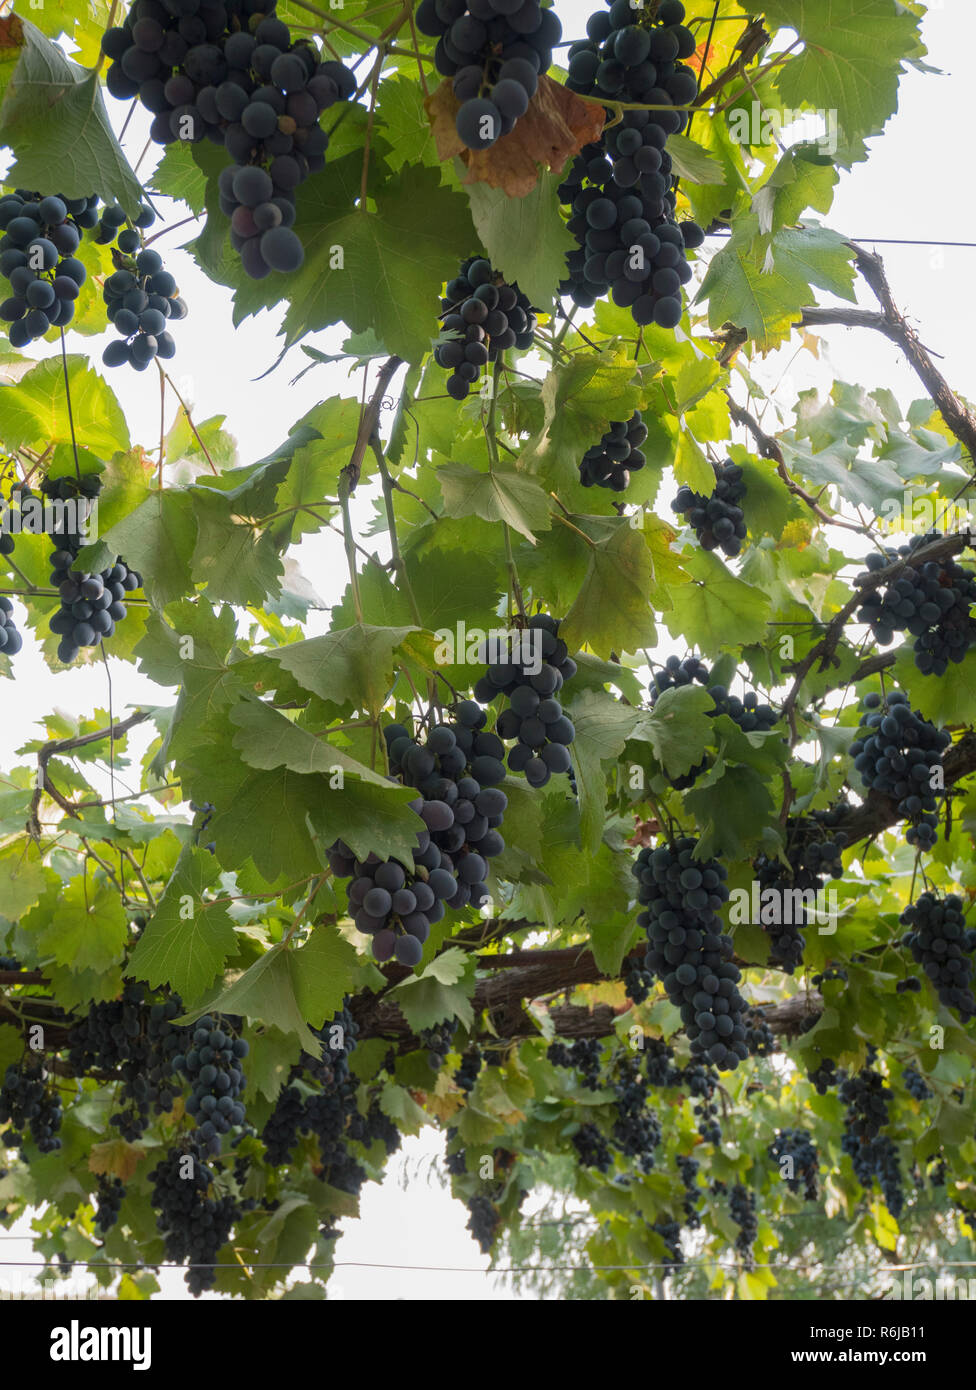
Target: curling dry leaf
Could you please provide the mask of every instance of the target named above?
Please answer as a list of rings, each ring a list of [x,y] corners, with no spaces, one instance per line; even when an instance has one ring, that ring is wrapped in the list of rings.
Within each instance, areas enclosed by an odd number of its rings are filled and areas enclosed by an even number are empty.
[[[463,145],[457,133],[455,122],[460,103],[454,94],[451,79],[445,79],[424,103],[431,121],[439,158],[443,161],[459,155],[469,169],[464,183],[484,182],[501,189],[510,197],[523,197],[532,191],[540,177],[540,165],[559,172],[585,145],[599,140],[605,121],[605,109],[595,102],[585,101],[544,75],[525,115],[519,119],[513,131],[485,151],[471,151]]]

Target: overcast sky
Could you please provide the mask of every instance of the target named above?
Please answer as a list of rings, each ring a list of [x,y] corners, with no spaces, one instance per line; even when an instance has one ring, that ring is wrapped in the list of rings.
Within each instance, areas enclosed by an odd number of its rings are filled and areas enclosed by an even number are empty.
[[[926,17],[923,31],[931,62],[944,76],[910,73],[902,80],[899,111],[873,146],[870,160],[842,178],[827,223],[846,235],[861,238],[971,241],[972,191],[965,151],[970,147],[969,69],[976,41],[976,7],[966,0],[946,0]],[[208,282],[177,244],[188,233],[183,229],[157,243],[189,306],[189,317],[174,327],[178,353],[169,368],[197,420],[224,413],[245,465],[262,457],[286,436],[291,423],[323,397],[359,391],[338,368],[318,367],[293,387],[288,382],[308,360],[297,348],[270,377],[256,381],[278,356],[275,334],[281,315],[264,313],[233,329],[230,293]],[[330,1283],[330,1296],[354,1299],[495,1299],[511,1297],[491,1275],[457,1270],[484,1270],[488,1263],[465,1230],[466,1210],[428,1175],[429,1164],[443,1147],[436,1130],[404,1143],[383,1184],[363,1188],[361,1221],[345,1221],[336,1256],[341,1263],[414,1266],[410,1269],[341,1268]],[[880,245],[897,304],[916,327],[952,385],[970,397],[971,338],[968,309],[976,266],[974,249]],[[777,395],[787,407],[804,388],[828,390],[833,379],[892,390],[904,406],[925,392],[891,344],[865,331],[826,329],[820,359],[785,348],[752,370],[766,386],[782,381]],[[11,766],[17,746],[38,734],[37,714],[57,707],[83,717],[107,702],[106,675],[101,664],[52,676],[28,632],[16,661],[16,683],[3,683],[0,768]],[[133,440],[151,448],[159,430],[159,389],[155,373],[102,369],[99,356],[110,335],[95,340],[69,335],[69,351],[91,353],[123,403]],[[347,582],[341,540],[325,531],[302,545],[299,559],[311,584],[327,603],[334,602]],[[115,710],[143,701],[167,703],[172,699],[127,664],[112,663]],[[592,2],[556,0],[566,38],[580,36]],[[147,123],[139,112],[129,125],[124,147],[133,162],[144,146]],[[335,351],[346,334],[335,328],[312,339],[320,350]],[[28,1244],[6,1240],[2,1259],[31,1258]],[[163,1274],[166,1297],[182,1297],[182,1273]],[[169,222],[183,215],[168,199],[160,201]],[[310,634],[327,627],[327,614],[312,615]],[[13,1284],[13,1272],[0,1270],[0,1290]],[[120,124],[125,110],[108,99]],[[431,286],[432,317],[436,310],[437,286]],[[50,352],[44,343],[34,350],[38,358]],[[869,292],[862,293],[862,303],[875,307]]]

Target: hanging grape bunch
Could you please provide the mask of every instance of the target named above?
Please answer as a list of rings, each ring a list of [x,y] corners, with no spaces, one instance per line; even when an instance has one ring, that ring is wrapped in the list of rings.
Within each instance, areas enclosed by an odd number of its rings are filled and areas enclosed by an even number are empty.
[[[638,901],[646,906],[637,919],[648,935],[647,963],[658,974],[672,1003],[680,1010],[693,1057],[706,1059],[721,1069],[734,1069],[749,1055],[745,1018],[747,1007],[737,988],[741,975],[731,959],[734,953],[731,938],[722,933],[718,912],[729,896],[726,867],[716,860],[695,860],[696,841],[685,837],[674,844],[642,849],[631,869],[638,882]]]
[[[81,243],[82,231],[95,225],[97,197],[74,200],[20,190],[0,198],[0,228],[5,233],[0,240],[0,273],[8,280],[12,294],[0,306],[0,318],[10,324],[8,335],[12,347],[19,349],[44,336],[52,327],[64,327],[72,320],[79,291],[86,278],[85,266],[73,255]]]
[[[186,1105],[186,1112],[195,1118],[199,1137],[205,1152],[212,1156],[220,1154],[223,1135],[245,1121],[245,1107],[240,1097],[247,1084],[240,1064],[250,1051],[247,1041],[234,1035],[225,1021],[205,1014],[197,1022],[190,1041],[192,1045],[173,1059],[174,1068],[189,1079],[193,1089]]]
[[[170,359],[175,355],[176,344],[166,324],[187,317],[187,305],[179,295],[175,278],[164,268],[160,253],[144,246],[141,232],[155,223],[155,212],[147,205],[142,205],[131,226],[122,207],[115,205],[103,209],[95,240],[101,244],[115,243],[112,257],[117,269],[104,280],[103,293],[108,316],[122,340],[110,343],[103,352],[103,363],[110,367],[128,364],[138,371],[145,370],[154,358]]]
[[[742,468],[729,459],[715,466],[716,485],[708,497],[682,485],[670,506],[677,514],[685,514],[686,521],[695,528],[698,540],[707,551],[720,548],[728,557],[739,555],[747,533],[743,510],[740,504],[747,492]]]
[[[976,599],[976,575],[961,566],[950,556],[918,566],[911,563],[912,556],[921,548],[939,538],[937,531],[925,535],[913,537],[907,545],[870,554],[866,561],[868,572],[873,573],[901,559],[910,561],[908,568],[890,583],[868,593],[858,614],[858,621],[869,624],[877,640],[883,645],[891,644],[897,631],[906,631],[916,638],[914,649],[916,666],[923,674],[944,675],[950,663],[960,663],[976,641],[976,623],[969,612]]]
[[[475,702],[462,702],[456,722],[435,725],[421,746],[401,724],[384,728],[391,770],[407,785],[416,786],[426,800],[420,813],[430,831],[431,845],[426,852],[432,863],[435,849],[440,856],[439,867],[457,878],[457,894],[446,904],[457,911],[468,905],[478,908],[487,898],[488,861],[502,852],[506,844],[499,831],[509,799],[496,785],[504,779],[504,746],[496,735],[482,731],[487,718]]]
[[[435,362],[451,372],[447,382],[447,392],[456,400],[463,400],[487,363],[496,361],[502,352],[514,346],[526,351],[533,345],[536,320],[535,311],[516,285],[508,285],[483,257],[471,257],[462,263],[458,277],[447,283],[445,295],[441,302],[442,334],[450,339],[438,344],[434,351]]]
[[[587,38],[569,48],[569,90],[611,101],[643,104],[664,109],[625,111],[621,122],[611,125],[599,142],[588,145],[577,155],[559,191],[560,200],[571,207],[568,227],[579,243],[567,258],[567,276],[560,288],[584,308],[610,293],[615,304],[630,309],[636,324],[674,328],[682,318],[681,288],[693,274],[684,253],[701,245],[705,236],[695,222],[675,223],[675,179],[666,145],[668,136],[684,130],[688,113],[665,108],[688,106],[698,93],[696,73],[680,61],[695,53],[695,36],[683,25],[684,7],[678,0],[665,0],[659,5],[632,5],[629,0],[614,0],[608,13],[597,11],[587,21]]]
[[[976,1014],[976,999],[972,986],[974,971],[973,953],[976,949],[976,930],[965,927],[965,902],[956,894],[943,896],[926,890],[900,917],[900,924],[908,929],[901,939],[934,987],[942,1004],[957,1011],[963,1023],[968,1023]],[[916,992],[920,985],[916,980]]]
[[[136,0],[122,26],[108,30],[101,46],[111,61],[105,81],[111,94],[125,101],[137,96],[154,115],[149,134],[158,144],[207,140],[224,146],[234,163],[220,172],[220,208],[231,220],[231,240],[250,278],[262,279],[272,271],[293,272],[303,263],[304,249],[294,230],[296,189],[310,174],[324,168],[328,137],[319,124],[319,116],[336,102],[353,96],[357,87],[353,74],[339,61],[320,62],[317,48],[305,38],[293,42],[288,27],[275,16],[273,2],[259,9],[241,0],[204,0],[163,10],[151,0]]]
[[[494,731],[499,741],[518,741],[508,754],[508,768],[513,772],[523,772],[530,786],[538,788],[547,784],[553,774],[569,772],[572,765],[568,748],[575,738],[575,726],[564,713],[558,695],[565,681],[576,675],[577,663],[569,656],[567,644],[558,635],[560,621],[542,613],[532,616],[516,640],[496,653],[483,652],[484,659],[495,658],[473,688],[476,702],[486,705],[507,694],[510,704],[498,716]]]
[[[896,690],[887,694],[886,702],[875,692],[868,693],[862,700],[862,724],[849,750],[864,785],[896,800],[899,814],[910,821],[906,836],[907,842],[929,851],[938,840],[938,819],[935,789],[941,777],[943,752],[951,743],[951,736],[946,729],[940,729],[912,710],[906,693]]]
[[[22,637],[15,624],[13,616],[13,607],[10,599],[0,594],[0,654],[10,657],[14,656],[21,650],[23,643]]]
[[[126,617],[125,595],[141,587],[143,579],[118,556],[114,565],[98,573],[93,573],[76,568],[76,557],[88,539],[66,529],[63,521],[55,529],[52,538],[56,548],[52,552],[50,582],[59,590],[60,606],[50,619],[50,630],[60,637],[57,657],[66,664],[73,663],[82,647],[95,647],[104,639],[114,635],[116,624]],[[41,491],[47,497],[62,502],[96,498],[102,489],[99,474],[89,473],[77,480],[67,477],[42,480]]]
[[[619,492],[625,491],[630,481],[630,474],[645,467],[645,457],[638,447],[646,439],[648,431],[640,411],[635,411],[629,421],[613,421],[598,443],[587,450],[579,466],[581,484],[586,488],[595,485]]]
[[[561,37],[562,27],[552,9],[545,9],[535,0],[462,0],[422,0],[415,15],[419,32],[438,40],[434,55],[436,68],[444,77],[452,77],[454,94],[461,103],[456,120],[457,133],[465,146],[472,150],[486,149],[512,130],[537,90],[539,76],[552,65],[553,49]]]

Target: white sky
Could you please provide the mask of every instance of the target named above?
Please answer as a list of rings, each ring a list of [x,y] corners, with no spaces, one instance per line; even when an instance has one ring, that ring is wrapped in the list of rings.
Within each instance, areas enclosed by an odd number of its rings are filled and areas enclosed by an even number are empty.
[[[827,224],[851,237],[971,241],[972,194],[965,154],[971,140],[968,74],[976,39],[976,7],[963,0],[947,0],[933,7],[922,28],[932,64],[946,75],[925,76],[912,71],[902,80],[899,111],[873,145],[872,158],[841,179]],[[157,245],[189,305],[189,317],[174,327],[178,353],[168,368],[197,420],[226,413],[226,427],[237,437],[241,464],[258,460],[285,438],[292,423],[327,394],[357,394],[361,378],[351,382],[335,367],[317,367],[292,388],[287,383],[308,361],[297,348],[272,376],[256,382],[278,354],[275,332],[280,315],[262,314],[233,329],[230,293],[206,280],[188,256],[163,238]],[[513,1296],[490,1274],[449,1272],[459,1268],[486,1270],[488,1263],[464,1228],[467,1211],[424,1173],[443,1145],[436,1130],[405,1141],[382,1184],[363,1188],[361,1220],[345,1221],[336,1254],[338,1262],[439,1267],[446,1272],[343,1267],[329,1284],[330,1297],[357,1299],[507,1299]],[[970,396],[969,374],[972,352],[968,310],[976,268],[976,249],[880,245],[897,304],[909,316],[952,385]],[[903,407],[925,391],[891,344],[868,331],[821,329],[821,359],[784,349],[751,370],[767,386],[780,382],[777,396],[787,408],[800,390],[816,387],[826,393],[833,379],[891,389]],[[37,734],[36,716],[57,707],[85,716],[108,699],[102,665],[51,675],[28,632],[23,649],[16,659],[16,681],[3,683],[0,768],[11,766],[17,746]],[[132,438],[150,448],[159,431],[159,394],[156,374],[101,369],[100,352],[109,338],[85,339],[69,334],[69,351],[89,351],[124,405]],[[325,531],[302,545],[299,560],[313,587],[327,603],[336,601],[347,581],[340,538]],[[112,669],[115,711],[141,700],[166,703],[172,698],[129,666],[115,661]],[[556,0],[567,39],[581,34],[593,0]],[[130,124],[125,149],[134,162],[146,142],[141,112]],[[32,1259],[28,1243],[7,1239],[0,1260]],[[336,351],[346,334],[340,327],[311,340],[323,351]],[[164,1297],[183,1297],[182,1273],[163,1271]],[[0,1289],[18,1286],[16,1271],[0,1269]],[[326,615],[313,615],[309,631],[324,630]],[[182,215],[163,199],[168,221]],[[866,289],[860,296],[865,307],[877,307]],[[436,308],[437,286],[431,286],[432,316]],[[175,415],[176,401],[170,401],[167,426]]]

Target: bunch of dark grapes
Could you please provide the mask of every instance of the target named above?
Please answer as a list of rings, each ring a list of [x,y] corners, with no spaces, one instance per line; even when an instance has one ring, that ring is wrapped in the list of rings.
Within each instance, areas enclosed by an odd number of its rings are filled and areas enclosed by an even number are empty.
[[[443,917],[446,903],[459,898],[459,882],[453,872],[442,864],[441,852],[432,843],[430,831],[426,829],[417,833],[414,871],[408,871],[395,860],[383,860],[372,851],[363,861],[340,839],[329,849],[329,864],[336,876],[353,879],[346,891],[357,929],[371,936],[374,958],[387,962],[394,954],[398,963],[412,967],[419,963],[432,924]],[[411,808],[421,815],[425,804],[422,797],[410,802]]]
[[[899,814],[910,821],[905,840],[923,850],[932,850],[938,839],[937,799],[934,790],[941,777],[943,752],[952,743],[948,730],[940,729],[912,710],[906,694],[895,689],[889,693],[883,706],[881,696],[873,692],[866,694],[861,703],[867,713],[849,750],[863,785],[895,800]]]
[[[14,956],[0,955],[0,971],[12,972],[16,971],[20,971],[24,968]]]
[[[721,549],[729,558],[739,554],[747,534],[743,508],[740,504],[746,496],[747,488],[743,478],[743,469],[728,458],[721,464],[714,466],[716,477],[715,487],[709,496],[697,493],[687,486],[681,486],[671,506],[676,513],[685,515],[689,524],[693,526],[700,544],[707,550]]]
[[[494,1204],[486,1197],[479,1194],[470,1198],[466,1204],[469,1212],[469,1219],[466,1226],[484,1254],[490,1253],[500,1222],[500,1216]]]
[[[61,1140],[58,1136],[62,1120],[61,1096],[53,1085],[40,1057],[29,1057],[21,1062],[8,1064],[0,1089],[0,1126],[9,1125],[7,1129],[0,1129],[0,1148],[19,1148],[21,1160],[28,1161],[26,1146],[28,1134],[43,1155],[61,1149]]]
[[[572,1143],[576,1151],[579,1162],[582,1166],[593,1167],[602,1172],[608,1172],[613,1162],[612,1151],[604,1136],[596,1125],[588,1122],[581,1125],[571,1138]]]
[[[682,1073],[674,1064],[674,1052],[672,1047],[662,1039],[646,1036],[643,1041],[643,1049],[646,1058],[645,1067],[648,1084],[658,1087],[673,1087],[680,1083]]]
[[[104,1235],[116,1225],[125,1193],[125,1185],[120,1177],[101,1173],[98,1177],[94,1204],[95,1210],[94,1223],[97,1230]]]
[[[8,657],[14,656],[22,649],[23,639],[14,622],[12,602],[5,596],[0,594],[0,653]]]
[[[976,949],[976,930],[966,927],[962,899],[954,894],[941,897],[934,893],[926,891],[900,915],[900,924],[908,929],[902,939],[902,944],[909,948],[915,962],[919,964],[937,992],[940,1002],[946,1007],[957,1011],[963,1023],[968,1023],[976,1014],[976,1000],[972,985],[974,971],[973,954]]]
[[[625,963],[626,971],[624,978],[624,984],[626,993],[634,1005],[639,1005],[645,1001],[649,995],[654,982],[654,975],[646,963],[643,955],[631,955]]]
[[[823,889],[826,875],[838,880],[843,875],[842,852],[847,843],[845,832],[834,831],[820,839],[820,826],[798,817],[788,824],[787,862],[761,853],[755,861],[754,868],[761,892],[761,925],[769,937],[770,945],[769,961],[791,975],[802,963],[806,942],[801,930],[810,920],[808,905]],[[772,920],[767,922],[766,903],[762,898],[767,892],[774,894]]]
[[[653,674],[653,685],[649,692],[652,709],[664,691],[689,685],[695,682],[705,685],[714,702],[714,709],[707,711],[707,716],[713,718],[723,714],[728,715],[743,732],[766,732],[775,725],[779,717],[776,711],[767,703],[761,703],[755,691],[746,691],[742,699],[730,694],[724,685],[711,683],[712,672],[703,661],[693,656],[682,658],[672,655],[666,659],[664,667]]]
[[[197,1022],[185,1053],[176,1054],[173,1066],[190,1081],[192,1092],[186,1104],[186,1112],[195,1118],[202,1151],[214,1157],[221,1152],[223,1134],[244,1123],[245,1108],[241,1098],[246,1082],[240,1063],[248,1054],[249,1046],[246,1040],[234,1036],[227,1021],[204,1014]]]
[[[515,347],[526,351],[533,346],[537,313],[516,284],[509,285],[484,257],[470,257],[461,264],[458,276],[447,283],[441,303],[441,338],[434,350],[434,358],[438,365],[450,372],[446,385],[448,393],[455,400],[464,400],[486,365],[495,362],[505,350]]]
[[[438,40],[433,60],[440,75],[453,78],[453,92],[461,104],[455,119],[458,136],[469,150],[485,150],[511,131],[528,106],[537,89],[539,78],[552,64],[552,52],[563,30],[553,10],[542,8],[538,0],[421,0],[416,13],[416,24],[421,33]]]
[[[19,190],[0,198],[0,272],[9,282],[12,294],[0,306],[0,317],[10,324],[8,334],[12,348],[19,349],[44,336],[53,326],[63,328],[73,319],[76,300],[87,273],[81,261],[74,254],[81,242],[83,229],[94,225],[98,197],[74,199]]]
[[[365,1116],[355,1113],[351,1116],[348,1129],[349,1137],[361,1143],[367,1148],[377,1141],[383,1143],[387,1157],[398,1151],[402,1143],[402,1137],[394,1122],[380,1110],[378,1101],[373,1100]]]
[[[466,1050],[462,1057],[460,1065],[454,1076],[455,1082],[462,1091],[469,1093],[473,1090],[482,1069],[484,1060],[480,1049],[474,1047]]]
[[[149,1002],[143,984],[127,982],[119,999],[90,1003],[86,1016],[73,1025],[68,1035],[68,1061],[78,1076],[92,1070],[116,1072],[121,1084],[119,1093],[120,1109],[110,1116],[110,1122],[128,1142],[138,1141],[149,1125],[152,1116],[170,1113],[182,1088],[176,1064],[187,1030],[171,1021],[184,1011],[179,995]]]
[[[676,1161],[680,1177],[685,1188],[684,1207],[684,1224],[690,1228],[697,1228],[700,1224],[700,1218],[697,1208],[699,1197],[697,1178],[700,1168],[700,1162],[692,1156],[678,1155]]]
[[[769,1027],[762,1009],[751,1007],[746,1012],[744,1019],[746,1030],[746,1040],[750,1056],[769,1056],[778,1051],[779,1047],[775,1035]]]
[[[66,518],[55,525],[51,538],[56,548],[52,551],[50,581],[59,591],[60,606],[50,619],[50,629],[59,637],[58,658],[67,665],[73,662],[82,648],[98,646],[101,641],[114,635],[116,625],[127,615],[125,596],[142,586],[142,577],[119,556],[114,565],[98,573],[79,569],[76,564],[78,553],[88,540],[76,531],[69,530]],[[48,498],[63,502],[73,500],[78,508],[96,498],[101,490],[101,479],[97,473],[86,473],[75,479],[64,477],[56,479],[45,478],[41,485],[42,493]]]
[[[420,1030],[417,1037],[421,1047],[427,1049],[429,1064],[432,1070],[439,1071],[451,1048],[453,1038],[458,1026],[458,1019],[445,1019],[439,1024],[430,1028]]]
[[[902,1077],[907,1093],[917,1101],[922,1102],[932,1097],[933,1092],[920,1072],[914,1066],[906,1066],[903,1071]]]
[[[598,486],[620,493],[624,492],[629,484],[631,474],[645,467],[646,459],[639,447],[647,437],[648,430],[638,409],[628,421],[613,421],[598,443],[587,450],[579,466],[580,482],[583,487]]]
[[[916,638],[914,649],[916,666],[923,674],[944,675],[950,662],[959,664],[976,641],[976,622],[969,613],[976,600],[976,575],[960,566],[951,556],[919,564],[917,556],[921,549],[940,537],[935,531],[912,538],[906,545],[869,554],[866,563],[870,575],[903,559],[908,567],[888,584],[868,592],[857,616],[859,621],[870,625],[877,640],[884,645],[891,644],[896,632],[905,631]]]
[[[825,982],[836,980],[847,982],[849,978],[847,971],[840,967],[834,966],[832,963],[821,972],[819,972],[812,977],[811,982],[815,989],[820,989]]]
[[[827,1094],[828,1090],[838,1085],[843,1081],[845,1074],[842,1069],[838,1069],[834,1060],[828,1057],[821,1060],[817,1067],[808,1073],[808,1079],[814,1086],[818,1094],[822,1096]]]
[[[505,843],[500,831],[509,799],[497,784],[504,779],[503,744],[495,735],[483,731],[485,716],[476,704],[469,701],[458,707],[458,720],[433,726],[422,745],[413,738],[402,724],[384,728],[391,772],[406,784],[415,786],[426,799],[420,813],[431,835],[431,844],[427,850],[428,867],[440,867],[455,874],[459,891],[446,905],[457,911],[466,906],[480,907],[489,896],[486,884],[489,861],[504,851]]]
[[[649,941],[648,962],[662,980],[670,1000],[679,1008],[694,1057],[706,1057],[720,1069],[735,1069],[749,1054],[743,1017],[747,1007],[738,990],[740,971],[732,962],[732,939],[722,933],[718,911],[728,899],[725,868],[717,861],[695,861],[696,840],[685,837],[674,844],[642,849],[631,869],[638,882],[638,900],[647,907],[638,915],[638,924],[646,929]]]
[[[126,215],[120,206],[109,206],[102,212],[101,233],[96,239],[105,242],[116,241],[113,253],[115,271],[104,280],[103,294],[108,317],[121,338],[108,344],[101,359],[108,368],[128,364],[138,371],[144,371],[155,358],[170,359],[175,355],[176,345],[167,325],[187,317],[187,305],[179,294],[175,277],[164,268],[162,258],[156,250],[145,246],[139,229],[149,227],[155,220],[155,212],[147,205],[142,205],[133,225],[125,227]]]
[[[357,87],[353,73],[338,61],[320,62],[316,46],[304,38],[293,42],[288,27],[275,16],[273,0],[255,4],[248,0],[190,0],[167,9],[152,0],[136,0],[121,27],[109,29],[102,39],[103,52],[112,60],[105,79],[110,93],[124,101],[137,96],[153,115],[150,136],[157,143],[209,141],[224,146],[234,163],[220,172],[220,208],[231,220],[231,241],[249,277],[262,278],[273,270],[292,272],[302,264],[305,252],[294,230],[296,189],[310,174],[324,168],[328,137],[319,124],[320,115],[338,101],[352,98]]]
[[[584,1083],[589,1088],[595,1090],[600,1087],[600,1068],[602,1053],[602,1042],[596,1038],[578,1038],[570,1046],[558,1041],[551,1044],[547,1050],[547,1059],[554,1065],[579,1070]]]
[[[558,193],[562,202],[572,205],[568,226],[579,246],[567,257],[567,277],[560,288],[580,305],[589,306],[610,291],[615,304],[630,309],[636,324],[674,328],[682,317],[681,288],[693,274],[684,253],[701,245],[705,236],[695,223],[675,224],[676,182],[666,145],[668,135],[681,132],[688,120],[684,110],[625,110],[622,121],[610,126],[599,143],[587,145],[576,158]],[[665,0],[656,11],[621,0],[614,0],[608,15],[597,11],[587,22],[587,39],[569,47],[569,89],[610,101],[666,108],[689,105],[697,93],[697,75],[679,60],[695,52],[695,37],[681,24],[685,10],[678,0]]]
[[[666,1254],[663,1261],[664,1268],[678,1268],[684,1264],[684,1255],[680,1245],[680,1239],[682,1227],[679,1222],[672,1220],[667,1222],[661,1221],[652,1224],[648,1227],[658,1235],[666,1246]]]
[[[275,1105],[261,1132],[261,1138],[265,1146],[268,1163],[275,1167],[281,1166],[289,1161],[298,1138],[305,1115],[305,1098],[295,1085],[285,1085],[276,1098]]]
[[[921,980],[916,976],[909,976],[897,982],[895,987],[897,995],[907,992],[917,993],[921,992]]]
[[[487,705],[506,694],[509,704],[498,716],[495,726],[496,739],[517,743],[508,753],[508,768],[515,773],[523,772],[529,785],[537,789],[547,784],[552,775],[570,771],[572,764],[568,748],[575,738],[575,727],[563,711],[558,695],[564,683],[575,675],[578,669],[559,633],[560,621],[545,614],[535,614],[511,642],[500,650],[483,652],[490,665],[474,687],[475,701]]]
[[[639,1070],[639,1061],[626,1056],[621,1062],[618,1075],[614,1082],[614,1091],[616,1098],[616,1112],[611,1133],[612,1143],[625,1156],[636,1159],[641,1172],[648,1173],[654,1168],[655,1150],[661,1141],[662,1129],[655,1113],[648,1105],[648,1083]]]
[[[732,1188],[729,1198],[729,1213],[740,1229],[734,1245],[736,1249],[742,1256],[750,1269],[753,1263],[752,1248],[758,1234],[755,1195],[739,1183],[735,1183]]]
[[[779,1129],[767,1148],[768,1155],[776,1166],[791,1192],[798,1193],[803,1182],[805,1200],[816,1200],[818,1195],[818,1173],[819,1163],[817,1151],[806,1131],[796,1128]]]
[[[191,1141],[185,1150],[178,1147],[171,1148],[149,1175],[152,1182],[151,1204],[157,1215],[157,1228],[164,1238],[167,1256],[172,1262],[189,1264],[184,1281],[193,1297],[214,1286],[216,1278],[216,1260],[219,1250],[227,1241],[241,1211],[240,1203],[232,1195],[212,1196],[216,1174],[207,1165],[200,1149]]]
[[[458,1132],[456,1128],[448,1128],[445,1135],[446,1145],[445,1165],[448,1173],[452,1176],[462,1176],[467,1170],[464,1146],[452,1150],[451,1146],[457,1138]]]
[[[686,1067],[679,1077],[679,1084],[685,1086],[693,1098],[693,1109],[698,1133],[703,1141],[717,1145],[721,1143],[721,1132],[718,1122],[718,1107],[713,1098],[718,1083],[715,1074],[708,1066],[698,1063]]]
[[[860,1071],[843,1079],[839,1089],[840,1100],[848,1107],[846,1130],[858,1143],[876,1137],[882,1127],[887,1123],[891,1093],[881,1073],[872,1068],[878,1054],[873,1047],[869,1047],[866,1066]]]

